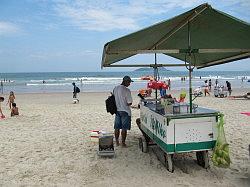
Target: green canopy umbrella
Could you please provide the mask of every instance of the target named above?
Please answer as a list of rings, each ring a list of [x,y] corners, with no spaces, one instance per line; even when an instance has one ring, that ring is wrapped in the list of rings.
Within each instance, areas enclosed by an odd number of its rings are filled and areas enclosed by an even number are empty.
[[[156,62],[154,66],[149,64],[139,65],[134,64],[118,65],[113,64],[117,62],[137,54],[161,53],[175,58],[181,60],[179,64],[162,64],[157,66],[185,66],[189,69],[190,83],[189,96],[190,94],[190,105],[192,105],[191,73],[194,67],[198,68],[202,68],[225,63],[250,57],[250,24],[212,8],[209,4],[202,4],[194,9],[172,18],[136,32],[109,42],[104,45],[102,60],[102,67],[126,67],[148,66],[157,67]]]

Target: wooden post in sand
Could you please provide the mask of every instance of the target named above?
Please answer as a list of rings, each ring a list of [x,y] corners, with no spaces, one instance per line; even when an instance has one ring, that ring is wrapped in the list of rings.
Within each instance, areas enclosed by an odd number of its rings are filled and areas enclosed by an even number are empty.
[[[1,92],[3,95],[3,83],[1,79]]]

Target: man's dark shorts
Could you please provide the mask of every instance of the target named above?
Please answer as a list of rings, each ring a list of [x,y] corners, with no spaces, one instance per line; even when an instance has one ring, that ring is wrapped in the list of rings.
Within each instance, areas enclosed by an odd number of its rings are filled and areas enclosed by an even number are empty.
[[[131,116],[129,116],[127,112],[123,111],[117,111],[115,118],[114,127],[114,129],[118,129],[129,130],[131,129]]]

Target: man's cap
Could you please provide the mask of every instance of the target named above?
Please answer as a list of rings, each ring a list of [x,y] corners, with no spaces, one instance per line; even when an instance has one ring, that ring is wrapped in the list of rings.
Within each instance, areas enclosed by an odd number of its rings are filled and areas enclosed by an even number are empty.
[[[128,76],[124,76],[123,79],[123,81],[131,82],[135,82],[132,80],[130,80],[132,79]]]

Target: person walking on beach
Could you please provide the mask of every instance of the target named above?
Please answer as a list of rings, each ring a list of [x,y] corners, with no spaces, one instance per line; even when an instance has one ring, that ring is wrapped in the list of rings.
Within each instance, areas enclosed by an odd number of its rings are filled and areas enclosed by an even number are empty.
[[[226,85],[229,93],[229,96],[231,96],[232,88],[231,87],[231,83],[228,81],[226,81]]]
[[[130,89],[127,88],[130,86],[131,82],[133,82],[129,76],[124,76],[121,85],[116,86],[113,91],[114,97],[115,95],[115,99],[117,110],[117,112],[115,117],[114,126],[114,131],[116,143],[117,146],[119,146],[119,141],[120,131],[121,129],[122,145],[123,147],[127,147],[126,143],[127,131],[131,129],[131,110],[130,106],[132,105],[132,98]]]
[[[166,90],[165,87],[164,89],[162,85],[159,90],[160,90],[160,96],[163,98],[166,94]],[[165,82],[165,81],[164,80],[164,82]],[[169,88],[169,87],[168,86],[168,88]]]
[[[73,81],[72,86],[73,84],[73,99],[74,99],[78,100],[76,101],[79,102],[79,99],[77,99],[77,95],[80,91],[80,90]]]
[[[215,82],[215,87],[218,87],[218,79],[216,79]]]
[[[168,90],[172,89],[171,88],[171,81],[172,80],[168,79]]]
[[[212,83],[211,79],[209,79],[209,91],[211,91]]]
[[[208,82],[209,81],[205,80],[204,93],[205,97],[207,93],[209,95],[210,95],[209,91],[209,87]]]
[[[15,92],[11,91],[9,97],[7,104],[9,104],[9,105],[10,111],[12,107],[12,103],[14,103],[15,97],[14,93]]]
[[[5,117],[2,111],[1,104],[4,100],[4,97],[0,97],[0,120],[1,118],[5,118]]]

